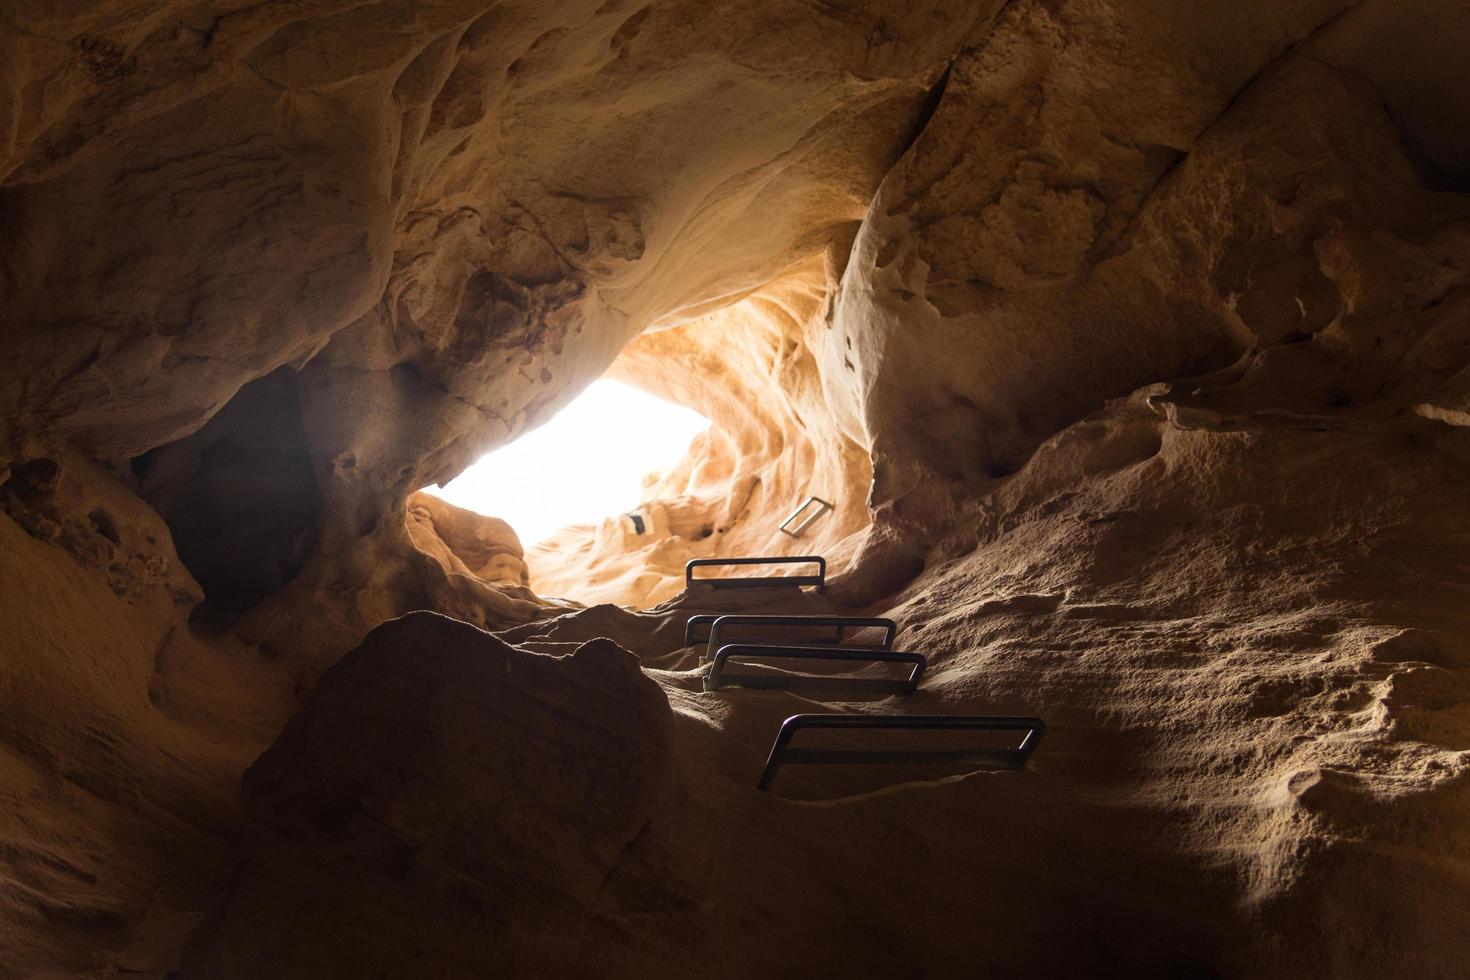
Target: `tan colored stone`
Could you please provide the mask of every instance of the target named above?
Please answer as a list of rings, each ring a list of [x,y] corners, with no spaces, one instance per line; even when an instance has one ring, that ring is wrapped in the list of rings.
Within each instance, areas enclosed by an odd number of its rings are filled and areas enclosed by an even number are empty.
[[[1470,764],[1466,375],[1470,368],[1470,98],[1461,64],[1470,36],[1464,5],[1423,0],[987,0],[694,0],[166,2],[23,0],[0,12],[0,976],[516,975],[640,976],[1457,976],[1465,972]],[[689,613],[743,611],[891,614],[932,667],[918,695],[869,709],[1042,714],[1051,728],[1026,774],[788,773],[775,797],[751,785],[781,718],[855,706],[779,693],[705,692],[681,630]],[[646,486],[642,534],[621,514],[522,554],[513,528],[415,494],[532,427],[607,372],[709,416],[714,428]],[[832,563],[827,594],[680,590],[688,558],[811,551]],[[837,505],[799,541],[775,525],[810,493]]]

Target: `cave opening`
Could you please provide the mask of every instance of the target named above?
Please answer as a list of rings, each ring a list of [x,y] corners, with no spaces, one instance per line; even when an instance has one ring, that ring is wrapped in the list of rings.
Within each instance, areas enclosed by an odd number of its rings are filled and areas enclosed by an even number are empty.
[[[798,265],[749,295],[679,322],[645,330],[626,342],[596,380],[555,415],[544,411],[545,397],[532,398],[526,411],[533,427],[477,461],[468,455],[458,465],[426,470],[408,502],[408,520],[416,548],[435,557],[446,573],[517,591],[526,601],[559,600],[648,610],[683,591],[686,561],[719,557],[822,554],[839,572],[857,552],[869,523],[873,461],[852,393],[823,383],[839,350],[823,317],[836,282],[831,263],[821,256]],[[493,571],[480,560],[485,547],[503,557]]]
[[[540,544],[564,528],[597,523],[611,516],[626,520],[636,535],[648,531],[644,517],[635,510],[653,484],[688,452],[692,440],[710,428],[710,421],[699,413],[618,381],[600,378],[545,423],[485,455],[446,484],[426,486],[423,490],[461,508],[507,521],[527,549]]]

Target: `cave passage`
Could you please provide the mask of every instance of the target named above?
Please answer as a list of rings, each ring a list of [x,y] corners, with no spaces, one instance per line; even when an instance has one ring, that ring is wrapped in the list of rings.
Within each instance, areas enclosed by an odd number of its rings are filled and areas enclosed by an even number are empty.
[[[1040,0],[371,0],[218,3],[26,0],[0,8],[0,978],[243,980],[930,978],[1233,980],[1470,978],[1470,72],[1470,0]]]
[[[569,525],[591,523],[636,507],[641,502],[648,476],[678,463],[694,437],[709,427],[710,421],[692,410],[667,401],[620,382],[603,379],[597,381],[543,425],[509,444],[487,454],[446,485],[426,487],[425,491],[458,506],[507,521],[529,548]]]

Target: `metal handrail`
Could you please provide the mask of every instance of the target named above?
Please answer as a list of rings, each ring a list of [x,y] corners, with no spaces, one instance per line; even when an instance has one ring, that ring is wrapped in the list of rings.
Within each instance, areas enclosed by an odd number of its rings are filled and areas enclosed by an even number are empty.
[[[794,538],[798,538],[820,518],[834,509],[834,504],[812,494],[778,525],[778,530]],[[808,514],[797,523],[795,527],[790,527],[813,503],[818,505],[812,513]]]
[[[869,628],[875,626],[888,627],[891,621],[857,617],[822,617],[766,616],[751,615],[746,619],[755,619],[767,624],[771,620],[801,620],[795,624],[788,623],[784,625],[832,625],[834,629],[834,636],[831,640],[813,638],[807,643],[840,644],[846,628]],[[708,627],[721,617],[734,614],[717,613],[713,614],[697,614],[687,618],[684,643],[686,647],[709,640],[708,632],[697,636],[697,627]],[[823,618],[830,622],[811,624],[806,620]],[[890,637],[883,647],[891,646],[891,633]],[[783,625],[779,622],[770,625]]]
[[[770,557],[707,558],[689,560],[686,564],[686,589],[696,584],[708,585],[717,588],[743,588],[815,586],[819,592],[825,589],[826,561],[822,556],[776,556]],[[740,565],[761,565],[765,564],[817,564],[818,570],[817,575],[729,577],[695,578],[695,569],[701,567]]]
[[[1015,770],[1023,768],[1045,731],[1044,721],[1033,717],[940,715],[882,715],[858,713],[854,714],[800,714],[789,717],[781,725],[757,785],[760,791],[768,790],[782,764],[900,764],[949,763]],[[792,749],[789,744],[796,732],[803,729],[875,730],[972,730],[1026,731],[1019,747],[1003,750],[892,750]]]
[[[726,686],[764,689],[801,690],[840,693],[867,693],[912,694],[917,687],[927,666],[927,658],[917,653],[870,649],[797,646],[769,646],[750,644],[727,644],[719,648],[713,658],[703,684],[705,691],[714,691]],[[913,667],[906,679],[862,678],[822,675],[807,675],[776,671],[765,673],[725,673],[731,658],[746,660],[763,660],[778,659],[865,663],[900,663]]]
[[[701,659],[711,659],[720,646],[721,634],[733,626],[761,626],[788,630],[795,627],[830,627],[836,630],[832,644],[841,643],[843,631],[850,629],[880,628],[885,631],[883,642],[877,646],[862,644],[862,648],[890,650],[897,634],[897,625],[892,619],[872,617],[776,615],[738,614],[715,615],[709,623],[710,628],[706,649]],[[692,623],[686,625],[686,645],[690,645],[695,641],[689,640],[692,630]]]

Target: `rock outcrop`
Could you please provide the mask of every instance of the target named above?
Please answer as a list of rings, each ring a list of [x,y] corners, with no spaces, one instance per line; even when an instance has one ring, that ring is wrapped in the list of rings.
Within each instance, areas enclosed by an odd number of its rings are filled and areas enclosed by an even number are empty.
[[[654,881],[626,875],[627,854],[640,852],[653,817],[669,805],[673,715],[661,687],[642,672],[635,657],[606,639],[591,641],[562,659],[520,652],[466,624],[425,612],[383,625],[323,676],[310,710],[298,715],[245,776],[246,803],[260,818],[245,843],[250,873],[237,876],[224,905],[196,936],[184,970],[198,976],[472,975],[492,962],[509,975],[564,975],[584,968],[621,976],[618,928],[595,914],[618,890],[656,887]]]
[[[501,586],[524,587],[528,585],[528,572],[519,538],[507,523],[456,507],[432,495],[417,492],[408,499],[408,527],[411,540],[419,551],[435,556],[447,571]]]

